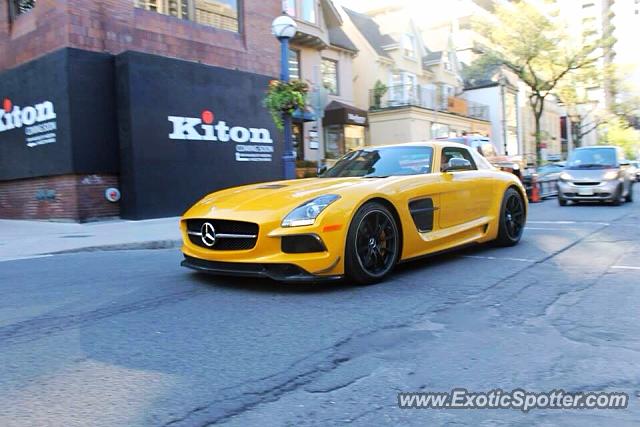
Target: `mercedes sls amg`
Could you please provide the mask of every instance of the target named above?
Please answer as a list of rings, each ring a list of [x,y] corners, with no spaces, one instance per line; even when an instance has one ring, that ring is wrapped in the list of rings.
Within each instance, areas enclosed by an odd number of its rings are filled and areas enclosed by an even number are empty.
[[[378,282],[390,273],[397,263],[465,245],[492,241],[503,246],[516,245],[520,239],[525,225],[528,206],[525,190],[519,180],[512,174],[498,170],[478,153],[461,144],[444,141],[427,142],[368,147],[348,153],[316,178],[253,184],[223,190],[207,195],[184,214],[180,223],[183,239],[184,266],[213,274],[264,277],[285,281],[314,281],[346,279],[359,284]]]

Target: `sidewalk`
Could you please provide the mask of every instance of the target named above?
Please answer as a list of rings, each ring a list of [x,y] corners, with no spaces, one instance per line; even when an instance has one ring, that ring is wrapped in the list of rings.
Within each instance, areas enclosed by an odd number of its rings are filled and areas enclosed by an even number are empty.
[[[115,220],[80,224],[42,221],[0,220],[0,262],[60,252],[130,249],[150,249],[178,247],[181,240],[178,223],[179,216],[141,221]]]

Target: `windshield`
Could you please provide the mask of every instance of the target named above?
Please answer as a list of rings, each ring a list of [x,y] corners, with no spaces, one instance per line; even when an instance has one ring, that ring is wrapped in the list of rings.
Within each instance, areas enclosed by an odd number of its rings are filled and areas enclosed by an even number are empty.
[[[579,149],[572,152],[567,162],[566,167],[568,169],[579,169],[616,167],[616,151],[612,148],[598,148],[596,149]]]
[[[431,147],[419,146],[397,146],[399,147],[371,148],[358,150],[347,154],[339,160],[336,164],[320,176],[324,178],[331,177],[365,177],[369,178],[406,175],[425,174],[431,172],[432,155],[433,151]]]

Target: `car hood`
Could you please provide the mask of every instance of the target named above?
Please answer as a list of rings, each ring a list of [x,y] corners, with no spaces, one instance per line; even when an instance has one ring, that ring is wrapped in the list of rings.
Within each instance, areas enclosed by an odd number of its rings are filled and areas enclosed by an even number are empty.
[[[349,178],[315,178],[268,182],[236,187],[212,193],[206,196],[185,213],[185,217],[212,217],[224,219],[235,219],[241,211],[244,218],[253,216],[264,215],[278,217],[288,213],[296,207],[316,197],[327,194],[336,194],[340,195],[347,190],[354,190],[354,187],[366,187],[376,182],[381,182],[381,178],[366,178],[353,177]]]
[[[606,173],[613,170],[617,172],[617,169],[607,168],[605,169],[565,169],[564,172],[570,175],[572,180],[583,181],[602,181]]]

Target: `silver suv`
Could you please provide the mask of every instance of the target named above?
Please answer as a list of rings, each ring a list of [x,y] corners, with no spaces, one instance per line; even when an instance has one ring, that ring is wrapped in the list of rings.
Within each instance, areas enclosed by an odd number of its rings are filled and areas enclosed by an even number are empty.
[[[568,201],[608,201],[618,206],[622,201],[631,202],[633,195],[632,185],[635,180],[630,173],[629,162],[625,161],[621,151],[618,147],[608,146],[589,146],[575,149],[570,155],[563,173],[559,176],[558,189],[558,201],[561,206],[565,206]]]

